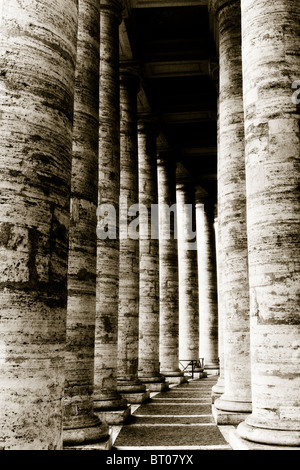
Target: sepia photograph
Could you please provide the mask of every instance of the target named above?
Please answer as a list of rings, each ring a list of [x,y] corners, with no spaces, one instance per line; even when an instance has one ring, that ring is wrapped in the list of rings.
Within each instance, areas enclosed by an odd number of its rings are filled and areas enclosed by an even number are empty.
[[[65,461],[84,466],[94,450],[100,466],[125,466],[142,469],[149,466],[202,465],[205,450],[231,460],[230,451],[300,451],[300,197],[300,0],[0,0],[0,451],[67,451]]]

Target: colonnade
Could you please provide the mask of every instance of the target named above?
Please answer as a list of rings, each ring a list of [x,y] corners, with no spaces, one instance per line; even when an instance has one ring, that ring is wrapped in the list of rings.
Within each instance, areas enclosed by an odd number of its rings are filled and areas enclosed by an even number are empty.
[[[299,446],[300,426],[299,363],[299,264],[299,200],[298,196],[299,174],[299,107],[293,98],[293,84],[299,75],[300,61],[297,51],[300,43],[299,25],[300,11],[298,2],[277,0],[267,5],[264,1],[244,0],[240,1],[212,0],[209,6],[217,22],[219,57],[219,124],[218,175],[218,272],[219,311],[222,333],[223,383],[218,383],[213,395],[217,422],[237,424],[237,434],[246,441],[281,446]]]
[[[0,254],[1,258],[0,361],[0,447],[8,449],[59,449],[93,445],[107,450],[111,446],[109,425],[125,423],[131,412],[131,404],[144,402],[152,391],[166,391],[169,383],[180,383],[185,380],[178,361],[203,357],[205,369],[220,370],[219,382],[212,392],[216,421],[236,425],[241,438],[267,444],[300,446],[299,307],[299,198],[299,106],[293,103],[291,86],[299,71],[299,7],[297,0],[276,0],[267,7],[265,1],[210,1],[210,8],[217,21],[220,60],[219,89],[218,206],[191,182],[177,180],[173,150],[157,147],[157,123],[153,116],[138,114],[139,64],[119,62],[119,26],[122,20],[122,0],[69,0],[24,2],[3,0],[1,14],[0,131]],[[175,205],[175,217],[169,214]]]

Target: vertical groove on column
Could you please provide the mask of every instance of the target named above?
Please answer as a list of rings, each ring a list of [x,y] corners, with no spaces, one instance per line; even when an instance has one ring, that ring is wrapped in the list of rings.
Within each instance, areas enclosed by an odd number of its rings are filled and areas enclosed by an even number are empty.
[[[118,349],[118,391],[132,403],[139,403],[148,398],[145,385],[138,378],[139,321],[139,236],[137,232],[131,233],[131,222],[134,222],[134,209],[138,212],[137,206],[133,207],[138,204],[138,153],[137,130],[137,95],[139,88],[139,69],[137,64],[123,64],[120,73],[120,85],[121,127],[120,131],[121,147],[121,159],[120,200],[121,220],[120,235],[119,300]]]
[[[220,232],[222,259],[221,289],[224,315],[223,322],[225,391],[222,397],[214,402],[218,410],[240,413],[251,412],[250,333],[249,298],[247,255],[246,208],[246,195],[244,149],[244,127],[242,81],[240,6],[240,1],[224,4],[218,13],[220,42],[219,46],[220,56],[220,94],[219,98],[220,114],[220,153],[218,173],[218,227]]]
[[[179,368],[179,307],[178,284],[178,258],[177,235],[176,183],[176,161],[173,153],[160,151],[158,159],[158,192],[159,214],[159,274],[160,330],[160,361],[161,373],[166,376],[168,381],[181,383],[183,374]]]
[[[199,358],[199,311],[198,288],[198,274],[196,238],[195,215],[195,193],[193,184],[181,184],[177,183],[176,189],[177,211],[178,249],[179,279],[179,360],[195,360]]]
[[[219,370],[218,351],[218,316],[216,266],[216,255],[214,225],[214,202],[207,200],[208,198],[202,196],[199,190],[196,193],[196,212],[197,234],[198,272],[199,296],[199,317],[200,315],[199,325],[200,357],[204,357],[204,369]]]
[[[156,144],[157,132],[157,127],[155,123],[140,120],[138,124],[138,152],[139,174],[139,201],[140,209],[139,218],[140,240],[139,244],[140,252],[140,300],[139,313],[140,317],[139,334],[139,377],[141,381],[147,384],[154,382],[164,382],[164,377],[160,374],[159,355],[159,248],[158,234],[152,233],[151,220],[156,221],[151,216],[151,206],[157,204],[158,200],[157,187],[157,148]]]
[[[99,413],[113,410],[126,410],[127,402],[117,391],[117,361],[118,339],[119,255],[119,204],[120,182],[120,140],[119,69],[119,25],[121,21],[121,2],[116,0],[101,0],[100,47],[100,114],[99,171],[98,215],[97,238],[97,285],[95,352],[95,409],[100,417],[111,423],[111,419],[123,420],[122,411],[115,419],[116,413],[99,414]]]
[[[299,80],[300,64],[300,6],[297,0],[268,2],[243,0],[242,5],[243,37],[243,65],[246,153],[247,201],[251,331],[253,414],[238,428],[241,436],[261,443],[292,446],[300,446],[300,386],[299,363],[300,352],[299,277],[299,160],[300,151],[299,130],[300,108],[293,99],[292,82]]]
[[[77,4],[72,0],[61,0],[57,2],[38,0],[27,2],[4,0],[1,4],[0,54],[1,58],[0,90],[1,123],[0,146],[0,244],[1,320],[0,353],[1,387],[0,446],[8,450],[49,450],[62,448],[62,403],[64,387],[64,371],[67,299],[67,263],[72,143],[72,130],[75,72],[77,23]]]
[[[64,446],[69,446],[105,440],[108,436],[108,426],[100,421],[94,413],[93,398],[94,376],[94,350],[96,295],[96,213],[98,189],[98,174],[99,96],[100,23],[99,0],[79,0],[79,7],[76,74],[75,84],[71,194],[71,217],[69,241],[67,331],[66,374],[64,401]]]

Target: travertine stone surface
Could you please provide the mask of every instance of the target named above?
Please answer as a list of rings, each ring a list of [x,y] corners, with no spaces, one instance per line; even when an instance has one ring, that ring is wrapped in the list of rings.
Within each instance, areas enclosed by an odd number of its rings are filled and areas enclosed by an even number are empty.
[[[176,188],[177,218],[178,254],[179,276],[179,360],[199,359],[199,310],[198,287],[198,269],[197,258],[195,212],[195,189],[193,184],[185,184],[177,183]]]
[[[121,113],[120,144],[121,150],[120,197],[121,202],[120,207],[121,215],[120,238],[119,296],[118,341],[118,391],[126,396],[130,392],[130,402],[137,400],[139,394],[140,400],[144,399],[145,386],[138,378],[139,318],[139,241],[138,236],[132,238],[129,228],[131,221],[135,219],[134,214],[130,215],[131,207],[138,203],[138,154],[137,131],[137,93],[139,89],[139,68],[137,64],[128,64],[122,64],[120,72],[120,101]],[[137,397],[131,397],[135,393]]]
[[[222,261],[221,287],[222,295],[220,301],[225,302],[221,308],[224,312],[223,325],[225,390],[223,396],[215,402],[216,407],[224,411],[241,412],[251,412],[250,334],[249,293],[247,255],[246,209],[246,195],[244,149],[244,128],[242,80],[240,8],[239,0],[226,4],[218,11],[220,66],[219,100],[220,138],[219,151],[220,155],[218,169],[218,227],[221,239]]]
[[[96,293],[97,297],[96,308],[95,357],[95,410],[104,411],[108,409],[115,409],[127,407],[126,401],[117,391],[118,318],[119,276],[119,208],[120,176],[120,129],[119,78],[119,25],[121,21],[121,1],[113,0],[101,0],[100,45],[100,120],[99,143],[99,172],[98,203]],[[101,239],[99,233],[103,226],[108,238]],[[111,214],[112,209],[116,219],[112,222],[107,213]]]
[[[218,310],[218,335],[219,373],[219,377],[217,382],[212,388],[212,402],[214,403],[215,399],[220,397],[225,391],[224,386],[224,352],[223,329],[223,320],[224,314],[222,309],[224,305],[224,302],[222,302],[222,293],[221,288],[222,284],[221,280],[222,268],[222,257],[221,246],[220,233],[218,229],[218,225],[217,206],[216,209],[215,228],[216,250],[217,279]]]
[[[223,312],[224,302],[221,300],[222,294],[221,288],[222,284],[221,278],[222,270],[222,256],[221,245],[220,232],[218,228],[218,204],[216,204],[215,209],[215,230],[216,252],[217,278],[218,311],[218,337],[219,343],[218,347],[219,351],[219,376],[218,381],[214,387],[212,387],[212,403],[214,403],[215,399],[224,393],[224,351],[223,330],[223,326],[224,310]],[[218,154],[217,158],[219,167],[220,152],[219,150],[220,140],[220,130],[219,107],[219,79],[217,85],[217,141]]]
[[[222,283],[221,277],[222,273],[222,251],[221,249],[222,245],[220,236],[220,232],[218,228],[218,204],[216,204],[215,209],[215,230],[216,252],[217,278],[218,311],[218,321],[219,359],[219,376],[218,381],[214,387],[212,387],[212,402],[214,403],[215,399],[224,393],[224,352],[223,329],[224,307],[224,303],[222,300],[222,289],[221,291]],[[219,107],[219,79],[217,82],[217,144],[218,152],[217,159],[219,168],[220,150],[219,152],[220,142],[220,130]]]
[[[4,0],[0,6],[0,106],[1,112],[0,155],[0,274],[1,309],[0,344],[0,446],[8,450],[60,450],[62,446],[62,401],[64,389],[64,370],[67,300],[67,262],[72,142],[72,130],[75,72],[77,24],[77,3],[72,0],[47,1],[43,0],[30,1]]]
[[[170,151],[159,150],[158,155],[158,192],[159,214],[159,296],[160,318],[160,369],[162,374],[167,377],[168,382],[172,380],[171,377],[181,377],[182,373],[179,368],[179,307],[178,284],[178,257],[176,215],[176,162],[174,154]]]
[[[75,83],[71,193],[71,214],[69,240],[67,321],[67,338],[65,370],[66,377],[64,397],[64,429],[63,438],[65,446],[101,441],[108,438],[108,426],[93,414],[94,360],[94,347],[96,300],[96,216],[98,183],[99,91],[100,27],[100,8],[98,0],[79,0],[78,37]]]
[[[139,186],[139,202],[140,206],[139,219],[139,232],[140,236],[139,247],[140,253],[139,272],[139,354],[138,375],[142,382],[146,383],[157,382],[163,382],[164,379],[160,373],[159,355],[159,248],[158,233],[153,233],[151,229],[151,204],[158,204],[157,181],[157,125],[150,119],[139,119],[138,126],[138,164]]]
[[[242,437],[261,443],[292,446],[300,446],[300,386],[299,363],[300,354],[299,273],[299,159],[300,152],[299,137],[299,107],[292,100],[292,83],[299,78],[300,62],[300,6],[298,0],[265,2],[244,0],[242,4],[244,104],[245,108],[246,164],[250,295],[253,414],[238,428]]]
[[[216,251],[214,225],[215,212],[214,201],[207,200],[198,189],[196,192],[196,217],[197,239],[198,269],[199,307],[199,343],[200,357],[204,359],[204,369],[219,369],[218,352],[218,310],[216,260]]]

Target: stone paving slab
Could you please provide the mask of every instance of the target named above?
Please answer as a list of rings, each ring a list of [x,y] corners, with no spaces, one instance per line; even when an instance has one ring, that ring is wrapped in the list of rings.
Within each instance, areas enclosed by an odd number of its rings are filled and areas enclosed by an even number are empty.
[[[169,449],[228,450],[232,450],[230,445],[214,421],[212,413],[211,388],[217,381],[217,376],[212,379],[206,379],[179,385],[164,393],[159,393],[152,397],[151,401],[137,407],[133,412],[129,422],[121,428],[114,443],[115,449],[125,450],[134,449]]]
[[[148,416],[137,416],[133,415],[130,420],[129,425],[134,424],[188,424],[194,424],[200,423],[198,424],[209,423],[214,424],[213,418],[211,415],[195,416],[196,417],[190,416],[167,416],[169,417],[163,416],[158,417]]]
[[[115,444],[116,447],[121,446],[131,445],[134,443],[135,446],[166,446],[186,446],[191,445],[195,446],[216,445],[227,445],[227,443],[219,430],[215,425],[205,426],[177,426],[173,424],[172,425],[163,427],[158,425],[153,427],[145,426],[138,427],[132,426],[126,426],[126,429],[123,428],[117,438]]]
[[[203,397],[211,397],[211,393],[201,393],[198,391],[187,391],[182,393],[181,391],[171,391],[166,394],[161,393],[155,396],[154,398],[159,399],[166,399],[173,398],[185,400],[185,399],[194,398],[203,399]]]
[[[183,415],[181,414],[188,415],[196,415],[211,414],[211,405],[191,405],[183,404],[164,406],[153,404],[151,406],[143,405],[138,408],[133,414],[144,415]]]

